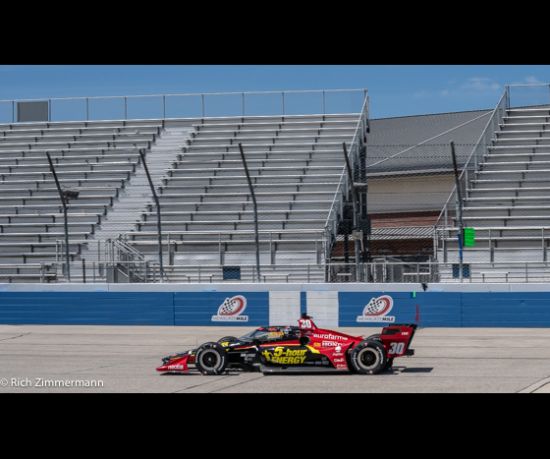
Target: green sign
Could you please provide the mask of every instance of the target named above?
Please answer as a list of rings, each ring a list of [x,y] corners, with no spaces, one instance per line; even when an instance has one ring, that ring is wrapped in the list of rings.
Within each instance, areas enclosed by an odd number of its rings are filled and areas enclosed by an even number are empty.
[[[464,246],[467,247],[471,247],[475,246],[475,229],[471,227],[467,227],[463,229],[464,233]]]

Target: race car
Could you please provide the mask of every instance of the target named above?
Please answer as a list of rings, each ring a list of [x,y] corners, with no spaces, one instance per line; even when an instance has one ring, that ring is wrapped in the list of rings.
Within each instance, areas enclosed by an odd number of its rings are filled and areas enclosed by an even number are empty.
[[[207,342],[195,349],[163,358],[163,364],[156,370],[162,373],[188,373],[192,366],[204,375],[219,375],[229,370],[260,371],[265,374],[280,372],[349,372],[363,374],[376,374],[392,368],[394,358],[414,355],[414,350],[409,348],[418,325],[410,324],[389,325],[383,328],[381,333],[369,336],[353,336],[332,330],[318,328],[312,319],[299,320],[299,326],[279,326],[261,327],[239,338],[227,335],[216,342]]]

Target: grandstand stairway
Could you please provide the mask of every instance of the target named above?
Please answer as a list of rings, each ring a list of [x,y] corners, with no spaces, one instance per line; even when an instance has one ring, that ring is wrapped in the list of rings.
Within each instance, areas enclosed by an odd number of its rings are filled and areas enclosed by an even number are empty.
[[[144,203],[151,201],[151,191],[143,164],[139,163],[135,173],[129,179],[108,213],[102,220],[89,243],[82,251],[81,258],[86,260],[87,264],[105,261],[105,241],[117,239],[121,234],[132,230],[142,214]],[[146,158],[148,168],[155,190],[160,187],[163,179],[174,162],[182,147],[188,139],[193,129],[184,123],[174,126],[164,127],[147,153]],[[76,275],[81,277],[81,266],[75,266]]]
[[[538,263],[536,274],[530,273],[532,282],[534,276],[541,281],[550,281],[550,267],[548,263],[548,247],[550,239],[550,107],[508,109],[477,171],[470,178],[463,201],[463,226],[476,228],[476,246],[464,249],[464,263],[480,263],[472,275],[476,277],[489,276],[495,281],[524,280],[526,270],[525,262]],[[445,238],[448,263],[458,263],[458,251],[455,233]],[[448,268],[440,270],[443,281],[454,280]],[[444,260],[444,251],[440,247],[437,259]]]

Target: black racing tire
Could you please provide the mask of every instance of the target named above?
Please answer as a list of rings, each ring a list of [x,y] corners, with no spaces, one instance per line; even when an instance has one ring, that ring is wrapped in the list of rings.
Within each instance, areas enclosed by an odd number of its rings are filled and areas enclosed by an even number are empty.
[[[232,343],[239,341],[239,339],[233,336],[225,336],[217,341],[217,343],[221,343],[220,344],[225,342]]]
[[[228,357],[226,351],[219,343],[213,342],[207,342],[199,347],[196,353],[195,360],[195,366],[203,375],[218,375],[224,372],[228,364]]]
[[[392,357],[393,358],[388,358],[385,366],[384,367],[383,371],[390,371],[393,365],[393,362],[394,358]],[[381,335],[382,334],[374,334],[367,337],[366,340],[373,340],[378,341],[382,344]]]
[[[384,346],[376,340],[365,340],[360,343],[349,352],[349,365],[351,370],[356,373],[363,374],[378,374],[384,370],[388,361],[386,352]]]

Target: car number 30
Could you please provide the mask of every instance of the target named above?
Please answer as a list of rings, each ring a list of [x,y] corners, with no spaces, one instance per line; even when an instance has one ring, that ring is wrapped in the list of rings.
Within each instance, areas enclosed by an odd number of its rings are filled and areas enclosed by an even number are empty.
[[[405,343],[401,342],[393,342],[390,344],[390,348],[389,353],[392,354],[400,354],[402,353],[404,349]]]

